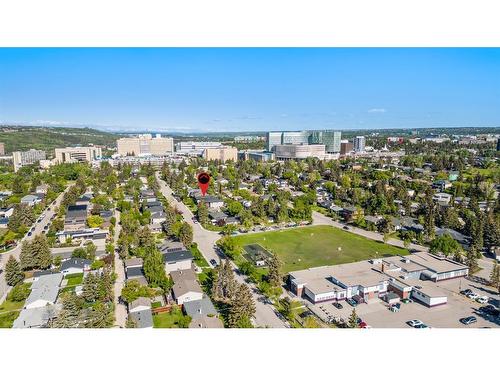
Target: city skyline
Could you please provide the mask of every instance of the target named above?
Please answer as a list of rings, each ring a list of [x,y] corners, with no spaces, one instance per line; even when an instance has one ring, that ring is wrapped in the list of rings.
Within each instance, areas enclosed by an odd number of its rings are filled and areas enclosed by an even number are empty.
[[[167,48],[74,48],[70,49],[0,48],[0,74],[3,82],[0,91],[0,124],[48,126],[86,126],[111,131],[205,132],[297,130],[330,129],[335,130],[482,126],[491,127],[500,126],[500,114],[496,109],[500,95],[500,49],[486,48],[420,48],[345,49],[341,48],[189,48],[185,49]]]

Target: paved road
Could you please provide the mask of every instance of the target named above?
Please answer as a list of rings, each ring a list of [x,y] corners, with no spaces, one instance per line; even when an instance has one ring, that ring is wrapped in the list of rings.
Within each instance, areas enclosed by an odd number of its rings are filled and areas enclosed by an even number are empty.
[[[123,287],[125,282],[125,278],[124,263],[120,258],[119,253],[115,251],[114,258],[114,271],[117,276],[115,281],[114,288],[115,319],[115,325],[123,328],[126,324],[127,314],[127,310],[124,304],[119,303],[119,299]],[[115,209],[115,215],[116,221],[114,237],[114,241],[113,242],[116,249],[117,243],[121,229],[119,214],[118,210]]]
[[[344,229],[343,228],[346,224],[338,222],[314,210],[312,213],[313,225],[330,225],[340,229]],[[349,232],[360,235],[367,238],[378,241],[383,241],[383,235],[375,232],[369,231],[348,225],[349,229]],[[387,243],[396,246],[400,247],[404,247],[404,242],[398,239],[390,238]],[[427,247],[412,243],[410,246],[411,249],[422,251],[428,251]]]
[[[44,225],[50,225],[53,216],[62,199],[65,192],[73,185],[69,184],[64,192],[61,193],[51,205],[45,209],[41,215],[44,215],[43,219],[39,222],[40,218],[38,218],[34,225],[34,229],[32,232],[31,236],[28,236],[28,232],[25,236],[18,244],[15,248],[7,252],[0,254],[0,269],[3,271],[8,260],[11,255],[18,259],[20,255],[22,244],[23,241],[27,239],[31,239],[35,236],[41,233],[44,229]],[[0,273],[0,305],[3,301],[11,287],[6,284],[4,272]]]
[[[187,206],[173,198],[172,191],[168,185],[164,181],[159,178],[159,173],[157,173],[157,178],[159,182],[161,193],[165,196],[172,206],[177,208],[182,214],[184,220],[192,226],[194,240],[198,245],[200,251],[207,261],[215,259],[218,264],[220,260],[214,248],[215,242],[221,237],[218,233],[206,230],[198,223],[194,223],[192,219],[193,215]],[[286,328],[285,323],[275,315],[274,307],[270,304],[265,303],[265,299],[258,291],[254,285],[249,284],[250,289],[255,302],[256,310],[254,317],[254,325],[261,327]],[[236,280],[241,283],[246,282],[244,276],[239,273],[233,262],[232,265]]]

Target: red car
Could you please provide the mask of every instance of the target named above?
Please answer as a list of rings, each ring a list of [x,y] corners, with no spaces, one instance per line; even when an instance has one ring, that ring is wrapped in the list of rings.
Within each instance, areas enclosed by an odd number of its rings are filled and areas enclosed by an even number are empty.
[[[361,328],[365,328],[369,327],[367,323],[363,321],[362,320],[359,324],[360,329]]]

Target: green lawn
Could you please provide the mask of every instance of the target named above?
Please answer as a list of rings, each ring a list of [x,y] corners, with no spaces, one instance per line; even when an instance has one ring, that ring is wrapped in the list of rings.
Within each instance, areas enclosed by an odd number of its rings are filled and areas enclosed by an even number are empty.
[[[65,277],[68,281],[66,285],[66,287],[69,287],[79,285],[83,282],[83,273],[78,273],[80,274],[74,274],[66,275]]]
[[[172,311],[168,313],[155,314],[153,317],[154,328],[183,328],[185,323],[190,324],[187,322],[191,319],[187,316],[184,316],[180,309]]]
[[[4,313],[0,312],[0,328],[11,328],[13,324],[14,321],[16,320],[20,313],[19,311],[9,311],[11,312],[6,312]]]
[[[283,272],[287,273],[291,271],[320,266],[348,263],[379,257],[397,255],[404,255],[409,254],[407,250],[371,240],[330,226],[310,226],[310,227],[236,236],[236,242],[242,246],[255,243],[259,244],[265,248],[276,253],[283,263]]]

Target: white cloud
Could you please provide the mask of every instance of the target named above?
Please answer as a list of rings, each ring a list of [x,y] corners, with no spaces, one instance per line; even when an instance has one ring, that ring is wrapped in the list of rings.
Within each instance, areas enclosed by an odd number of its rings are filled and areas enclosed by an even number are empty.
[[[368,110],[369,113],[384,113],[388,111],[384,108],[373,108]]]

